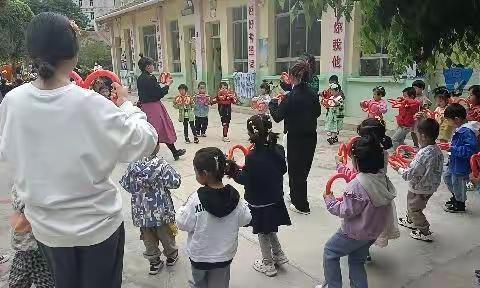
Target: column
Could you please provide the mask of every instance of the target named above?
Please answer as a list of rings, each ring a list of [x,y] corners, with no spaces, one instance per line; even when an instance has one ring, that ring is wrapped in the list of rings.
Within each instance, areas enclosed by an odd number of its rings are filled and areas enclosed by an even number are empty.
[[[196,17],[195,22],[195,35],[196,55],[197,73],[197,77],[196,81],[204,81],[204,76],[203,72],[205,55],[204,40],[205,42],[204,35],[205,30],[204,27],[204,17],[203,13],[202,0],[194,0],[194,9]]]

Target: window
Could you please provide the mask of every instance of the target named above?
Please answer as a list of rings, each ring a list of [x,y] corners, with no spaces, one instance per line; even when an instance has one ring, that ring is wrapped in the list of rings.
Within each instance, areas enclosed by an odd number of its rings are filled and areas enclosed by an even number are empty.
[[[212,23],[212,34],[211,38],[220,38],[220,24],[218,23]]]
[[[392,76],[393,74],[392,66],[388,62],[388,53],[386,47],[377,47],[375,54],[367,55],[361,54],[360,63],[360,76]]]
[[[157,46],[155,28],[156,30],[155,26],[147,26],[142,28],[143,36],[144,51],[143,51],[145,56],[150,58],[154,60],[156,62],[158,61]]]
[[[83,3],[82,0],[79,0],[78,3],[79,7],[82,7]]]
[[[276,65],[275,69],[277,74],[287,71],[290,65],[294,64],[303,53],[308,53],[314,55],[317,59],[317,73],[319,73],[319,59],[321,47],[321,20],[317,19],[314,19],[309,28],[306,22],[305,16],[302,10],[300,10],[296,18],[292,19],[289,11],[295,4],[297,0],[285,0],[285,7],[281,7],[277,1],[276,8]]]
[[[91,3],[89,3],[91,7],[92,5],[93,7],[94,1],[93,0],[88,1]]]
[[[233,32],[233,36],[234,58],[233,63],[235,72],[247,72],[248,68],[248,55],[247,53],[248,49],[247,34],[248,36],[247,27],[247,6],[243,6],[241,7],[233,8],[232,12]]]
[[[181,72],[180,51],[180,45],[179,32],[178,21],[172,21],[170,24],[171,37],[172,49],[172,58],[173,72],[177,73]]]
[[[95,18],[95,13],[94,12],[90,12],[90,20],[94,20]]]

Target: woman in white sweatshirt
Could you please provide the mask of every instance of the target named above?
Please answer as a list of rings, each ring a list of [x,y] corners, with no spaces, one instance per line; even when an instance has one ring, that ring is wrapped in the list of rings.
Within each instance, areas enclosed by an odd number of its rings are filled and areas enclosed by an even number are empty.
[[[53,13],[43,13],[34,17],[27,29],[26,44],[29,55],[38,68],[39,78],[33,82],[18,87],[7,94],[0,106],[0,160],[8,162],[13,168],[18,195],[25,204],[25,215],[31,224],[33,233],[51,269],[57,288],[91,288],[120,287],[122,280],[124,237],[121,194],[109,178],[118,161],[127,162],[152,154],[157,141],[157,135],[154,128],[146,122],[146,115],[126,100],[128,92],[117,83],[112,94],[113,103],[95,92],[83,89],[70,82],[68,74],[77,64],[79,47],[78,40],[78,27],[64,16]]]

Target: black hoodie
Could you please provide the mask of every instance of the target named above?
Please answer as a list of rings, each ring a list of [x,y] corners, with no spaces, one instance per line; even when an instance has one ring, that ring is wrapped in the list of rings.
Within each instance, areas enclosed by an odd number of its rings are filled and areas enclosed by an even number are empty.
[[[213,215],[219,218],[225,217],[235,210],[239,202],[240,196],[238,191],[232,186],[227,184],[224,188],[216,189],[208,187],[202,187],[198,189],[198,196],[201,204],[204,210]]]

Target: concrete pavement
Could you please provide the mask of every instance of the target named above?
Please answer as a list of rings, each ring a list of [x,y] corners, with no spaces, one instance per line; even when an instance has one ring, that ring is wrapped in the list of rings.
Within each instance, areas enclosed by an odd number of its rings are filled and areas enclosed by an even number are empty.
[[[371,252],[374,262],[367,267],[370,287],[388,288],[403,287],[475,287],[473,271],[480,268],[480,235],[478,228],[480,217],[480,197],[477,193],[469,192],[467,205],[468,213],[461,215],[448,214],[442,210],[443,203],[450,197],[443,183],[440,189],[432,198],[425,211],[436,240],[432,243],[426,243],[413,240],[408,235],[409,231],[401,226],[401,238],[393,241],[385,248],[373,247]],[[325,184],[335,167],[334,158],[338,146],[329,146],[321,126],[319,130],[319,137],[313,165],[308,184],[312,213],[308,217],[291,213],[293,226],[280,228],[279,237],[290,263],[281,268],[277,277],[269,278],[253,270],[251,265],[260,255],[258,241],[249,228],[241,228],[238,251],[232,266],[231,288],[245,287],[280,288],[312,287],[323,278],[322,256],[324,244],[338,228],[340,220],[326,211],[322,196]],[[142,258],[143,245],[139,238],[138,228],[133,227],[130,215],[130,206],[129,195],[122,190],[127,238],[125,249],[124,287],[158,287],[162,288],[187,287],[186,283],[190,273],[189,261],[185,253],[186,234],[181,231],[178,240],[182,256],[176,266],[164,270],[156,276],[148,276],[148,262]],[[187,156],[175,163],[165,146],[160,151],[182,174],[182,188],[172,191],[177,207],[193,192],[198,188],[192,166],[193,153],[201,147],[216,146],[225,151],[234,144],[247,144],[246,126],[247,115],[234,112],[230,135],[231,143],[221,143],[221,127],[216,109],[210,111],[210,124],[206,138],[200,138],[201,144],[185,144],[183,140],[183,127],[181,123],[175,122],[178,138],[177,146],[188,150]],[[0,253],[6,253],[10,250],[8,224],[7,218],[10,210],[8,205],[0,203]],[[406,197],[408,185],[390,168],[389,174],[398,191],[396,202],[398,216],[403,215],[406,207]],[[0,199],[7,197],[11,180],[10,171],[3,163],[0,167]],[[0,287],[6,287],[8,264],[0,267]],[[115,170],[112,176],[117,182],[127,167],[121,163]],[[342,259],[342,265],[345,287],[349,287],[346,259]],[[348,140],[354,133],[346,130],[340,137],[344,141]],[[167,105],[172,119],[176,120],[177,116],[171,105]],[[275,125],[274,131],[282,132],[282,125]],[[284,182],[285,191],[289,190],[286,176]],[[341,184],[338,186],[335,190],[339,191]]]

